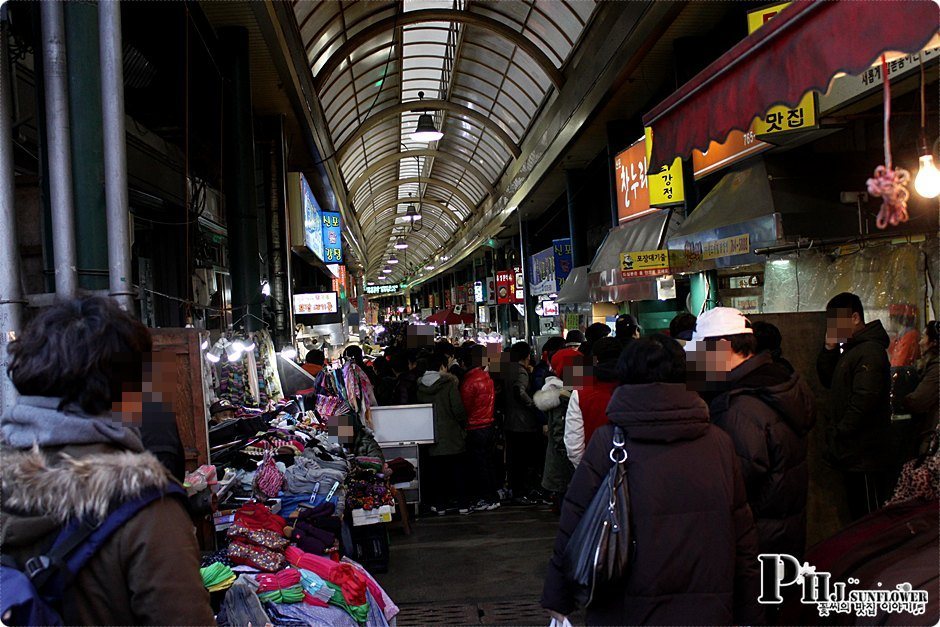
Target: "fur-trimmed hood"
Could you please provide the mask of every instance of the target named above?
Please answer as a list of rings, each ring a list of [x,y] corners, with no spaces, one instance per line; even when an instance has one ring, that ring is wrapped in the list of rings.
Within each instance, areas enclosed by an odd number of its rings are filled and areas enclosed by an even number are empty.
[[[138,453],[99,446],[87,446],[54,455],[46,455],[37,448],[23,451],[9,449],[3,450],[0,474],[2,481],[2,509],[5,516],[44,517],[60,523],[72,518],[89,516],[100,519],[106,516],[112,503],[132,499],[148,488],[165,488],[170,479],[166,470],[154,456],[147,452]]]
[[[561,406],[561,396],[570,396],[570,391],[564,389],[564,383],[559,377],[550,376],[546,378],[545,383],[541,390],[534,393],[533,400],[538,410],[545,412]]]

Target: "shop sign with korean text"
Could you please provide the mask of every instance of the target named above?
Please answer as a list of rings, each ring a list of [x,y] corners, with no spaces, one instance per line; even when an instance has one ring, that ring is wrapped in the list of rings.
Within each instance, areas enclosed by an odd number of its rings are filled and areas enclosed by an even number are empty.
[[[338,294],[341,300],[345,300],[347,297],[347,291],[346,287],[347,283],[346,265],[337,265],[337,275],[332,280],[332,290]]]
[[[670,258],[669,251],[663,249],[648,251],[633,251],[620,254],[620,268],[622,278],[662,276],[670,273]]]
[[[496,280],[496,299],[498,304],[513,304],[522,302],[522,295],[517,293],[517,272],[514,270],[504,270],[502,271],[497,271]]]
[[[702,242],[702,259],[708,260],[747,254],[751,254],[750,245],[750,238],[748,233],[742,234],[717,240]]]
[[[622,222],[651,211],[649,181],[647,174],[647,165],[645,139],[641,139],[615,156],[614,163],[617,198],[618,220]]]
[[[828,92],[819,96],[819,108],[821,112],[827,113],[872,93],[876,92],[881,93],[884,80],[880,61],[858,76],[839,76],[833,80]],[[889,79],[893,82],[914,72],[922,65],[940,57],[940,48],[929,48],[919,52],[892,60],[887,63]]]
[[[555,266],[554,247],[550,247],[535,254],[530,257],[530,293],[534,295],[550,294],[557,291],[556,283]]]
[[[484,285],[482,281],[474,281],[473,287],[474,303],[484,303],[486,299],[484,291]]]
[[[572,269],[572,251],[570,238],[553,239],[553,252],[555,272],[556,291],[559,291],[569,275]]]
[[[649,173],[649,185],[650,205],[654,207],[664,207],[672,205],[681,204],[685,202],[683,171],[681,158],[676,157],[671,164],[663,165],[658,173]],[[646,127],[644,131],[645,135],[646,157],[648,164],[651,155],[653,136],[652,128]]]
[[[391,284],[384,285],[365,286],[365,294],[389,294],[397,292],[404,289],[405,285]]]
[[[327,264],[337,264],[342,263],[343,259],[341,227],[341,222],[340,213],[336,212],[322,212],[322,225],[323,255],[322,260]]]
[[[486,287],[485,291],[486,299],[486,303],[489,305],[493,305],[497,304],[496,279],[492,276],[486,278]]]
[[[565,315],[565,328],[568,330],[578,329],[580,323],[579,318],[579,314],[575,313],[569,313]]]
[[[294,312],[297,315],[338,313],[337,293],[333,292],[320,293],[295,294],[293,298]]]
[[[323,260],[323,238],[322,211],[314,196],[312,191],[302,174],[299,178],[301,185],[301,193],[303,205],[304,225],[304,243],[319,259]]]

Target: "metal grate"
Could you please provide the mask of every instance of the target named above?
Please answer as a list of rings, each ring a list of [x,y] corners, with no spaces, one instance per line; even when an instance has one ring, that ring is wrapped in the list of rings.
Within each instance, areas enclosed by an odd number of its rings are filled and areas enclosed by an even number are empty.
[[[398,627],[452,626],[465,625],[495,625],[519,627],[524,626],[539,626],[547,624],[548,618],[546,611],[535,601],[527,602],[516,600],[505,600],[467,605],[452,604],[448,605],[416,604],[399,606],[401,611],[397,618]]]
[[[444,625],[481,625],[478,607],[474,605],[421,605],[400,605],[400,613],[397,617],[397,627],[416,627]]]

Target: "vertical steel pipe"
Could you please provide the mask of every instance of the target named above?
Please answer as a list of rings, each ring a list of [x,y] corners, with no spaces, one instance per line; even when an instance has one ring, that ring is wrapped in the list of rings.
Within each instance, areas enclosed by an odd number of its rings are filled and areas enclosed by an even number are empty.
[[[134,294],[131,275],[132,269],[130,250],[124,95],[120,1],[115,0],[100,0],[98,5],[104,157],[110,296],[127,312],[134,314]]]
[[[50,1],[41,4],[42,56],[43,54],[45,99],[49,161],[49,177],[52,215],[56,294],[60,299],[73,298],[77,292],[77,279],[74,206],[73,198],[66,54],[65,43],[64,2]]]
[[[14,177],[14,158],[12,138],[13,114],[10,65],[8,45],[8,22],[0,16],[0,413],[4,413],[12,407],[17,397],[16,389],[7,375],[8,356],[7,347],[10,341],[21,328],[24,302],[20,279],[20,261],[16,227],[16,219]]]

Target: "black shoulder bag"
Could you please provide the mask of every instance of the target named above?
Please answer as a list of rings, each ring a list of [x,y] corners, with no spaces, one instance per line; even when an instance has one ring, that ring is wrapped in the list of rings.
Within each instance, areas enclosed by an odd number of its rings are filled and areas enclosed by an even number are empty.
[[[634,541],[630,518],[630,499],[626,468],[628,456],[625,446],[625,435],[618,425],[614,431],[612,446],[609,456],[613,464],[604,481],[599,487],[570,538],[563,557],[564,570],[570,584],[576,588],[575,597],[582,606],[589,606],[593,600],[596,589],[621,578],[626,574],[630,561],[632,545]]]

